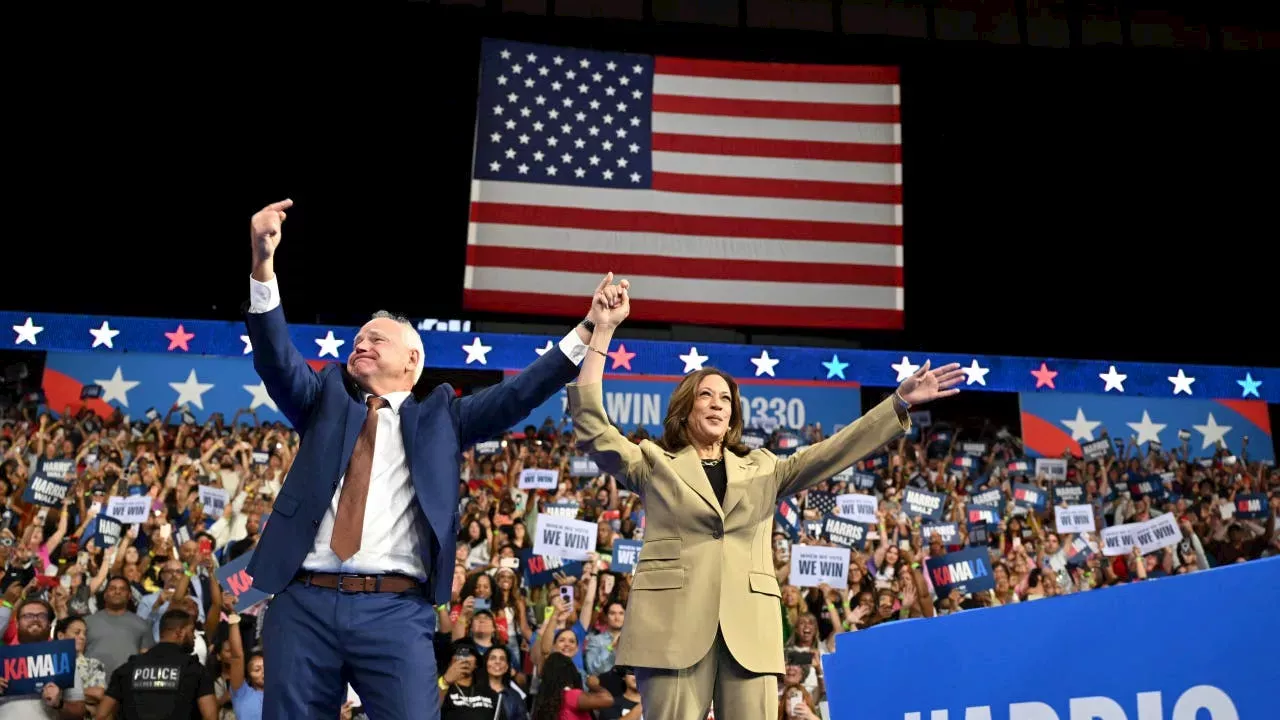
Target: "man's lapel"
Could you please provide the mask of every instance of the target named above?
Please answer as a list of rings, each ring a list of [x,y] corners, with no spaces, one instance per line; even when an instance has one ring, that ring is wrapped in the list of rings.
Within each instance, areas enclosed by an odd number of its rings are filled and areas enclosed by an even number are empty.
[[[723,519],[724,514],[698,457],[696,449],[691,445],[684,448],[674,455],[668,454],[672,459],[672,464],[679,478],[693,490]]]

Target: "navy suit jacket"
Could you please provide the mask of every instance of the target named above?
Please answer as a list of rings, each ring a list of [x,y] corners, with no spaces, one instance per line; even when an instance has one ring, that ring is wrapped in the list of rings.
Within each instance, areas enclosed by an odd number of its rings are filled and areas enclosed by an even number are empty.
[[[279,493],[248,570],[256,588],[270,594],[280,593],[294,578],[315,542],[316,532],[347,466],[367,412],[358,388],[340,362],[316,372],[293,346],[281,306],[265,313],[245,313],[254,365],[271,397],[302,438],[286,480]],[[448,601],[451,595],[458,517],[461,449],[475,442],[487,440],[521,421],[577,375],[579,369],[558,347],[544,354],[518,375],[461,399],[448,384],[439,384],[422,398],[412,396],[401,405],[400,420],[406,457],[417,498],[432,536],[422,541],[424,567],[429,569],[428,587],[434,605]]]

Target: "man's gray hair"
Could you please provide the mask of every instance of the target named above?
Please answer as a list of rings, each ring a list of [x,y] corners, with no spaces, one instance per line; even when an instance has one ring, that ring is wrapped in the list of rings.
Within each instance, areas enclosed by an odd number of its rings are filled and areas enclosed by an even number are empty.
[[[420,357],[414,373],[414,385],[418,382],[424,370],[425,364],[425,354],[423,342],[414,324],[407,317],[384,310],[376,311],[371,317],[371,320],[380,319],[390,319],[401,325],[404,330],[403,340],[408,347],[417,349]]]

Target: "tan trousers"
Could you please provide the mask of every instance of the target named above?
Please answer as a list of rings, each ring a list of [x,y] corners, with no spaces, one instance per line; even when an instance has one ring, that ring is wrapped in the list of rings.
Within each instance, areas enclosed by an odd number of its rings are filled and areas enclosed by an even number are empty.
[[[777,720],[779,707],[778,676],[770,674],[757,674],[744,669],[731,655],[721,633],[717,632],[716,640],[706,655],[691,667],[679,670],[635,668],[638,689],[641,695],[644,717],[659,720],[706,720],[713,701],[716,720]]]

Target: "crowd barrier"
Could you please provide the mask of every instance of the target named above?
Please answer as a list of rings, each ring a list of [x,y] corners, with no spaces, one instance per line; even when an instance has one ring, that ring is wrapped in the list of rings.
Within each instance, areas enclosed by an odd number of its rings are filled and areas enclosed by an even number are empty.
[[[943,617],[902,621],[838,636],[835,653],[823,657],[831,720],[1259,720],[1280,718],[1280,665],[1276,659],[1280,630],[1280,558],[1270,558],[1196,573],[1001,607],[971,610]]]

